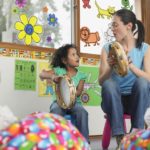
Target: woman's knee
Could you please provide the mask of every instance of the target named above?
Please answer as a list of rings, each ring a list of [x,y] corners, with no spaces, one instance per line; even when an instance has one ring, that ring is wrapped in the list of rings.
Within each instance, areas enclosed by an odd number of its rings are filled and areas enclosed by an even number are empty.
[[[102,88],[102,98],[103,100],[102,101],[104,105],[109,105],[113,103],[116,103],[118,101],[117,98],[113,98],[113,99],[111,98],[115,96],[113,95],[119,95],[120,93],[120,88],[118,84],[114,81],[110,79],[108,80],[107,80],[103,83]]]
[[[148,90],[148,87],[149,81],[141,77],[139,78],[137,78],[133,86],[133,88],[137,89],[137,90],[141,91],[145,90],[143,91]]]
[[[103,91],[112,92],[117,89],[119,88],[119,87],[116,82],[110,79],[105,81],[104,81],[102,85],[102,89]]]

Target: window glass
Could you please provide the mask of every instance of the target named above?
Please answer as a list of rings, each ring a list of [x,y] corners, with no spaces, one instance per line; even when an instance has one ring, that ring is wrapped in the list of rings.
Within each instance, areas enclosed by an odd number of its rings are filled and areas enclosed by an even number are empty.
[[[135,1],[133,0],[119,0],[121,1],[115,0],[98,0],[88,1],[84,0],[86,1],[80,1],[80,53],[87,54],[101,55],[101,50],[103,46],[106,42],[109,42],[114,40],[114,37],[111,30],[111,24],[112,14],[119,9],[123,8],[133,10],[131,11],[135,12]]]
[[[72,3],[71,0],[1,0],[0,7],[0,41],[3,42],[8,42],[22,44],[31,45],[35,45],[39,46],[46,47],[56,48],[65,43],[70,43],[71,41],[71,17],[71,11],[72,13],[71,7]]]

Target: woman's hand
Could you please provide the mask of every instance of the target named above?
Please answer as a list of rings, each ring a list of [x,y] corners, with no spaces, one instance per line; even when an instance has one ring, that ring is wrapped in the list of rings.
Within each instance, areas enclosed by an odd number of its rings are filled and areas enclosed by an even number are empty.
[[[128,64],[130,65],[132,62],[132,58],[131,60],[130,56],[128,56]]]
[[[117,62],[116,57],[113,55],[109,55],[107,59],[107,61],[110,67],[114,67],[112,66],[115,65]]]

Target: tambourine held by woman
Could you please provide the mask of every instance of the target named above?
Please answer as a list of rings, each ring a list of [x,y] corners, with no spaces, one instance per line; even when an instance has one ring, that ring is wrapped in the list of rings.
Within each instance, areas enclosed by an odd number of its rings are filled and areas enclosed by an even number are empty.
[[[128,60],[125,52],[122,46],[117,42],[113,42],[110,46],[109,55],[109,57],[112,57],[113,55],[115,62],[116,62],[113,66],[114,71],[121,76],[125,76],[128,72]]]
[[[62,78],[61,76],[59,82],[56,86],[56,92],[57,102],[60,107],[64,109],[71,109],[73,106],[75,102],[76,94],[76,88],[73,83],[70,77],[66,76],[62,76]]]

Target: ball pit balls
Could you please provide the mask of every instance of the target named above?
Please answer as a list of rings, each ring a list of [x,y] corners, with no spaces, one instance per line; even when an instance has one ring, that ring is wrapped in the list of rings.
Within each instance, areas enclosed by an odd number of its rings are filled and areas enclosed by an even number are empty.
[[[121,150],[150,150],[150,129],[144,130],[146,129],[141,129],[139,130],[138,130],[132,133],[126,135],[123,139],[121,145]]]
[[[88,144],[84,137],[81,134],[70,122],[66,120],[62,117],[58,115],[53,114],[49,113],[39,112],[38,113],[34,113],[27,116],[21,120],[17,122],[15,122],[9,126],[7,128],[0,131],[0,149],[3,150],[88,150],[90,149]]]

